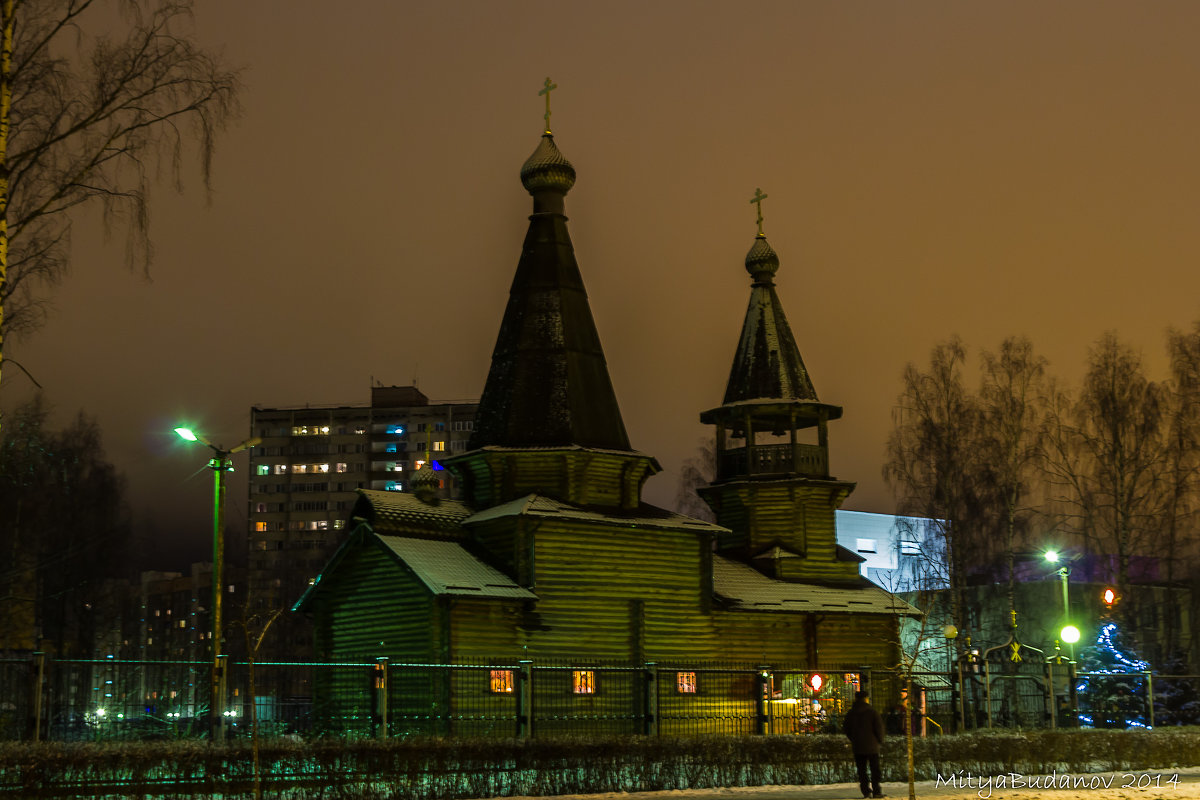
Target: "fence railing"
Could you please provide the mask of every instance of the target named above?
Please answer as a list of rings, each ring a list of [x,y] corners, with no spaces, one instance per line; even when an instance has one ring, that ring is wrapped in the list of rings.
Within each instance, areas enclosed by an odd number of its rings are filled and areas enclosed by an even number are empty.
[[[54,659],[37,654],[27,658],[0,659],[0,739],[83,740],[204,738],[212,735],[214,716],[228,737],[247,736],[255,723],[261,735],[297,737],[546,737],[562,735],[778,735],[838,732],[856,691],[865,685],[895,734],[910,725],[920,736],[986,727],[1125,726],[1198,723],[1185,715],[1200,695],[1200,676],[1073,673],[1074,686],[1090,684],[1088,692],[1072,692],[1064,674],[1043,680],[1028,676],[1009,688],[1006,676],[993,676],[990,689],[976,676],[927,672],[911,676],[918,694],[905,710],[899,701],[908,677],[884,668],[840,667],[817,670],[774,665],[549,663],[525,661],[509,664],[407,664],[381,659],[359,662],[227,662],[218,712],[213,715],[210,662]]]

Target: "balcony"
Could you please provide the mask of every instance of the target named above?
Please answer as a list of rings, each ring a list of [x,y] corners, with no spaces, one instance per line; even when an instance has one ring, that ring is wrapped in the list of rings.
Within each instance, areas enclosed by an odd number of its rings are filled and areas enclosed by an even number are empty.
[[[718,457],[718,481],[744,476],[793,475],[797,474],[812,477],[828,477],[827,451],[818,445],[802,444],[790,444],[758,445],[753,448],[753,459],[748,463],[746,447],[723,451]]]

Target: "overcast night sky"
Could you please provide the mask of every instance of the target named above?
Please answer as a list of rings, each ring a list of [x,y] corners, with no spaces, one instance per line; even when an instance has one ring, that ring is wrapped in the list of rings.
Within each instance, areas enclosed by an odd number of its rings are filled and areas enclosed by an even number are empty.
[[[363,0],[332,6],[315,0],[197,0],[196,38],[244,69],[243,115],[219,142],[210,204],[193,172],[181,197],[162,183],[152,198],[153,280],[127,270],[120,234],[106,242],[95,216],[76,220],[72,275],[55,293],[55,315],[41,332],[6,349],[41,381],[61,423],[81,408],[100,420],[109,457],[127,474],[134,511],[179,559],[206,557],[211,485],[201,448],[186,448],[169,430],[182,419],[228,446],[247,438],[250,406],[367,403],[370,383],[418,384],[433,400],[476,399],[481,392],[532,205],[517,176],[542,131],[541,82],[552,77],[555,141],[579,173],[567,200],[569,226],[632,445],[658,458],[665,470],[646,485],[649,502],[672,506],[679,466],[706,432],[697,415],[721,401],[751,284],[742,263],[755,235],[754,189],[766,192],[764,229],[781,260],[777,287],[820,399],[846,408],[830,431],[832,473],[859,484],[846,509],[892,512],[880,467],[902,368],[954,333],[976,351],[1012,334],[1029,335],[1056,375],[1075,383],[1090,343],[1109,328],[1142,350],[1153,378],[1165,375],[1164,332],[1200,319],[1200,47],[1200,5],[1193,2],[654,2],[411,2]],[[30,395],[30,383],[16,369],[4,370],[5,408]],[[231,493],[231,513],[245,514],[244,489]]]

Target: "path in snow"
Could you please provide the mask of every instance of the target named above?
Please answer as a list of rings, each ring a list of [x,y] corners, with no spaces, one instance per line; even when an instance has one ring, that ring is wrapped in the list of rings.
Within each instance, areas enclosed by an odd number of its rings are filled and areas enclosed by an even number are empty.
[[[1021,775],[1008,774],[989,776],[961,776],[955,783],[924,781],[916,783],[916,797],[921,798],[980,798],[984,800],[1200,800],[1200,767],[1122,772]],[[513,800],[861,800],[857,783],[808,786],[777,786],[635,793],[608,793],[535,798],[506,798]],[[909,791],[906,783],[888,782],[883,784],[884,793],[892,800],[906,800]],[[1055,788],[1044,788],[1052,778]]]

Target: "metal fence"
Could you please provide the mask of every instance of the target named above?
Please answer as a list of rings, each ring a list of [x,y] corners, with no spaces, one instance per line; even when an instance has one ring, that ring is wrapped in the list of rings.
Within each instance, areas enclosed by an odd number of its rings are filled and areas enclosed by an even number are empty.
[[[1017,695],[1026,711],[1019,715],[1004,715],[1005,676],[914,673],[911,680],[916,694],[906,711],[900,701],[909,678],[892,670],[864,667],[825,668],[819,671],[774,665],[549,663],[526,661],[509,664],[405,664],[382,659],[353,663],[225,662],[218,679],[217,714],[212,713],[213,668],[210,662],[55,659],[38,655],[0,660],[0,739],[80,740],[199,738],[215,733],[232,737],[248,735],[254,721],[261,735],[303,737],[516,737],[572,735],[788,735],[837,732],[857,690],[868,685],[893,734],[910,727],[921,736],[987,727],[1127,726],[1162,724],[1196,723],[1185,714],[1200,714],[1200,676],[1127,675],[1051,672],[1042,680],[1024,675]]]

